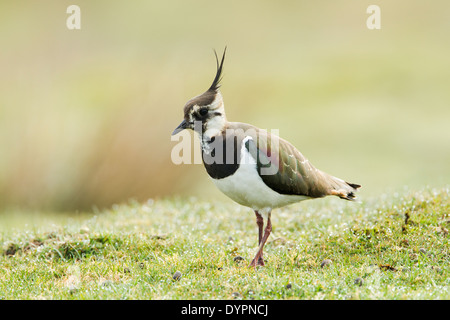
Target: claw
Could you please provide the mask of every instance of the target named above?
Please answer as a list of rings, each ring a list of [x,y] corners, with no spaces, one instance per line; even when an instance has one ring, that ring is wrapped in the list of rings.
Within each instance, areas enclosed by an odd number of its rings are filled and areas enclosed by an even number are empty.
[[[257,260],[253,259],[252,261],[249,265],[248,267],[252,267],[256,268],[258,266],[265,266],[264,260],[260,258],[259,257],[257,264],[255,261]]]

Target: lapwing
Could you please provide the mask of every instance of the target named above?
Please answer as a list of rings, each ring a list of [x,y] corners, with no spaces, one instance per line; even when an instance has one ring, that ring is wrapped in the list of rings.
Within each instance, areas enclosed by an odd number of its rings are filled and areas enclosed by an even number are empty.
[[[208,174],[219,190],[236,202],[254,210],[259,233],[258,240],[259,248],[249,267],[264,266],[263,249],[272,229],[271,218],[272,209],[281,207],[308,199],[321,198],[328,196],[336,196],[346,200],[355,200],[355,193],[361,186],[354,183],[349,183],[315,168],[291,143],[273,134],[246,123],[234,122],[229,122],[226,117],[223,97],[219,90],[226,51],[226,47],[220,63],[215,51],[217,70],[212,84],[206,92],[191,99],[184,105],[184,119],[171,135],[174,135],[185,129],[191,129],[198,133],[202,151],[202,160]],[[268,221],[264,229],[264,220]]]

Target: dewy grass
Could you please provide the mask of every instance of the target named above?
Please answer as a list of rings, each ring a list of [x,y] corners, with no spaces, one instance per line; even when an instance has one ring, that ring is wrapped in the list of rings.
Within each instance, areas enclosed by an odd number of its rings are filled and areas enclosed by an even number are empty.
[[[273,211],[273,235],[269,240],[265,251],[266,267],[254,269],[246,267],[257,248],[257,229],[252,211],[229,202],[216,204],[190,199],[170,199],[120,205],[86,219],[63,225],[44,225],[0,233],[0,299],[449,299],[449,245],[450,211],[449,188],[383,196],[358,204],[331,199],[308,201]]]

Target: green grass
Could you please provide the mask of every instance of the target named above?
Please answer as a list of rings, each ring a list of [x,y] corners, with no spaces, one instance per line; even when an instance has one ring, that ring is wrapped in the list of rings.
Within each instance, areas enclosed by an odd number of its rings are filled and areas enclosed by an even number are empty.
[[[450,1],[439,0],[425,7],[421,1],[379,1],[382,12],[382,30],[368,30],[365,23],[368,3],[342,0],[324,6],[296,0],[283,7],[271,1],[222,2],[219,7],[210,1],[140,1],[132,7],[126,1],[81,1],[82,30],[70,31],[65,26],[67,3],[47,0],[27,3],[2,1],[0,7],[2,54],[0,61],[0,266],[0,299],[236,299],[449,299],[448,236],[448,189],[411,191],[376,196],[388,188],[442,186],[450,181],[449,89],[450,51],[448,20]],[[362,185],[361,204],[332,199],[309,201],[273,211],[274,234],[265,248],[266,267],[255,270],[245,268],[257,250],[257,229],[253,212],[226,199],[211,183],[202,166],[173,165],[170,155],[175,143],[169,135],[181,120],[184,102],[207,89],[215,73],[214,47],[219,53],[228,45],[222,90],[229,120],[247,122],[265,129],[280,129],[280,135],[295,145],[315,166],[328,173]],[[73,214],[93,207],[108,208],[131,197],[141,201],[90,213]],[[167,197],[177,195],[181,197],[141,204],[149,197]],[[186,199],[193,194],[212,201]],[[171,278],[177,270],[183,275],[177,282]],[[241,256],[246,260],[236,264],[234,257]],[[320,267],[325,258],[333,263]],[[354,284],[357,278],[364,280],[361,286]]]
[[[246,266],[256,252],[257,230],[253,212],[230,202],[218,203],[199,202],[195,199],[171,199],[150,201],[144,204],[135,202],[117,206],[88,218],[73,219],[68,223],[37,223],[32,226],[4,229],[0,233],[0,299],[450,299],[449,284],[449,245],[450,211],[449,188],[437,190],[407,191],[402,194],[388,194],[360,203],[351,203],[336,199],[327,199],[308,201],[273,211],[274,229],[265,250],[266,267],[255,270]],[[180,280],[173,280],[176,270],[182,273]],[[235,263],[235,256],[240,256],[245,259]],[[322,265],[325,259],[332,260],[330,264]]]

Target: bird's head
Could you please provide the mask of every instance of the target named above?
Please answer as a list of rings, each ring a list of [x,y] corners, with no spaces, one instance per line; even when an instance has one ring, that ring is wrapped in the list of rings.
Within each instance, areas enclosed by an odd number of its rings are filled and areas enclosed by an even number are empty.
[[[206,92],[191,99],[184,105],[184,119],[178,127],[173,131],[172,135],[174,135],[185,129],[192,129],[201,135],[213,136],[221,132],[225,126],[226,120],[224,105],[222,96],[219,90],[222,75],[222,71],[226,50],[225,48],[220,64],[216,52],[214,52],[216,57],[217,67],[216,75],[212,84]]]

